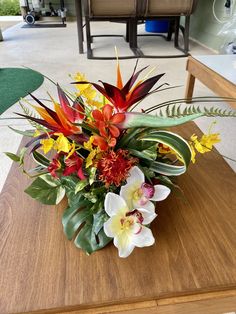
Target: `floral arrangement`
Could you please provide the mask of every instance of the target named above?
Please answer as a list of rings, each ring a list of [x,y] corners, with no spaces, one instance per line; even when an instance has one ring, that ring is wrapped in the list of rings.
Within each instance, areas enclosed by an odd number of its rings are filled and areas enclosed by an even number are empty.
[[[184,109],[176,105],[178,101],[159,104],[141,112],[134,111],[137,104],[151,93],[171,88],[163,84],[150,91],[164,74],[136,80],[146,68],[136,71],[137,64],[129,80],[123,84],[119,63],[117,63],[117,81],[116,86],[103,82],[99,84],[87,81],[83,75],[77,74],[74,80],[75,93],[64,92],[58,84],[58,101],[50,95],[51,106],[47,106],[33,95],[34,104],[30,104],[38,114],[32,114],[26,106],[20,101],[24,114],[17,114],[30,122],[34,129],[29,131],[14,130],[31,138],[19,155],[6,153],[10,158],[19,163],[25,173],[35,179],[25,192],[44,204],[58,204],[66,194],[68,205],[63,214],[62,223],[65,235],[70,240],[74,239],[74,244],[89,254],[107,245],[112,239],[120,257],[128,257],[135,247],[152,246],[155,240],[150,225],[157,215],[155,211],[155,203],[164,200],[176,186],[174,178],[184,173],[191,162],[195,162],[196,152],[204,153],[211,151],[213,145],[219,141],[219,134],[205,134],[199,139],[194,133],[188,141],[171,131],[171,127],[185,123],[201,116],[235,116],[235,112],[228,112],[213,108],[202,110],[198,107],[190,106]],[[24,164],[26,151],[32,156],[37,165],[34,169],[26,170]],[[160,109],[156,115],[151,115],[151,111],[165,107],[164,113]]]

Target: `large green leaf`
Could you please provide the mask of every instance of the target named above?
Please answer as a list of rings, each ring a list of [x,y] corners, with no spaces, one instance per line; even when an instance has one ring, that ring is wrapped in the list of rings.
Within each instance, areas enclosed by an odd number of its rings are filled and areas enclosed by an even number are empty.
[[[103,208],[103,202],[99,201],[94,204],[88,200],[84,198],[83,194],[78,192],[76,195],[77,199],[77,204],[73,200],[73,206],[66,209],[63,215],[62,220],[64,231],[68,239],[71,240],[75,238],[74,242],[76,246],[82,249],[89,254],[105,246],[105,245],[112,240],[106,236],[103,230],[103,223],[107,220],[107,216]]]
[[[112,239],[106,236],[103,229],[101,229],[97,235],[93,232],[92,221],[91,219],[91,221],[86,223],[84,227],[80,230],[74,241],[75,245],[79,248],[83,249],[87,254],[91,254],[93,252],[102,248],[108,244]]]
[[[132,112],[128,112],[124,114],[126,118],[124,122],[120,124],[120,127],[125,129],[128,128],[142,128],[146,127],[157,128],[165,128],[180,125],[204,115],[203,113],[197,113],[182,117],[178,118],[176,118],[160,117],[148,114]]]
[[[149,141],[154,142],[161,143],[169,147],[178,154],[184,165],[182,166],[173,165],[158,161],[154,161],[149,163],[150,166],[150,170],[154,171],[161,174],[173,176],[177,176],[183,174],[186,170],[191,160],[191,150],[189,145],[187,141],[180,136],[174,133],[167,131],[155,131],[145,135],[139,140],[144,141]],[[142,158],[142,155],[139,156]],[[144,157],[145,159],[145,154]]]
[[[65,194],[65,188],[62,186],[60,181],[51,177],[52,176],[48,174],[44,174],[36,179],[25,191],[25,192],[33,198],[38,200],[44,204],[51,205],[59,204],[59,203],[63,198]]]

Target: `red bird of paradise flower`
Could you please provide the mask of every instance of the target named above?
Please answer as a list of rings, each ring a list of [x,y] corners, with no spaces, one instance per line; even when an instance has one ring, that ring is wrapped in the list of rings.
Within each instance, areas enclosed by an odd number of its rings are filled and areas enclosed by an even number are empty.
[[[152,88],[156,83],[164,74],[164,73],[154,76],[146,80],[142,80],[138,82],[134,85],[140,73],[148,67],[146,67],[136,72],[137,62],[132,75],[125,85],[123,85],[122,78],[120,70],[119,63],[118,62],[117,69],[117,82],[116,86],[101,81],[103,87],[96,83],[82,81],[78,82],[74,82],[71,84],[91,84],[112,103],[118,112],[124,112],[128,110],[131,106],[141,100],[147,96]]]
[[[18,113],[18,115],[25,117],[30,120],[34,121],[40,124],[53,131],[52,133],[58,132],[62,133],[66,136],[77,134],[81,133],[81,127],[74,125],[75,122],[82,121],[84,117],[84,111],[83,107],[79,102],[75,102],[72,107],[69,102],[65,94],[62,89],[57,85],[60,104],[53,100],[54,106],[55,111],[54,111],[47,107],[39,100],[34,96],[30,94],[33,99],[41,106],[33,106],[40,115],[42,119],[37,118]]]

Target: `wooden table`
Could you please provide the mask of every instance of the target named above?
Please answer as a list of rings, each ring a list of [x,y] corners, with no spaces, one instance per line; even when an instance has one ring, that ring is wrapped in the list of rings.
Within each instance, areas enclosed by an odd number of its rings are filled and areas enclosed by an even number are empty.
[[[141,249],[135,249],[131,256],[126,259],[119,259],[116,248],[112,245],[88,257],[65,238],[61,224],[61,215],[66,202],[56,207],[42,205],[29,197],[23,191],[30,183],[26,176],[20,173],[17,165],[13,165],[0,197],[0,313],[78,313],[174,314],[221,314],[236,311],[236,175],[216,152],[198,156],[196,165],[191,166],[188,173],[179,178],[179,184],[185,193],[185,200],[172,195],[164,201],[157,204],[158,217],[151,226],[157,243],[153,246]],[[193,132],[199,134],[197,127],[191,123],[179,129],[187,139]]]
[[[195,79],[197,78],[199,80],[210,89],[219,96],[224,97],[235,98],[235,101],[227,101],[232,107],[236,108],[236,55],[208,55],[206,56],[189,57],[187,61],[187,65],[188,77],[186,89],[185,98],[189,100],[190,103],[193,95]]]

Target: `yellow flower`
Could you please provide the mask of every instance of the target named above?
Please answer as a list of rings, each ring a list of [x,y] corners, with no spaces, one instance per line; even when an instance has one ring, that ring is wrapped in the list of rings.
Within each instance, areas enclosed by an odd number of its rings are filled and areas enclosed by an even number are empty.
[[[70,150],[66,158],[67,160],[69,158],[74,154],[75,150],[75,143],[73,142],[70,146]]]
[[[43,150],[44,154],[46,154],[53,148],[55,141],[51,138],[47,138],[49,139],[42,139],[40,142],[41,146],[42,144],[41,149]]]
[[[86,168],[87,168],[93,164],[93,160],[94,158],[98,153],[98,149],[96,148],[97,149],[93,149],[89,154],[86,159]]]
[[[90,151],[94,149],[93,148],[92,144],[94,140],[94,136],[91,136],[87,142],[84,142],[84,147],[88,150]]]
[[[158,152],[161,154],[170,154],[171,153],[171,149],[169,148],[170,147],[164,144],[159,144],[158,147]]]
[[[69,153],[70,149],[71,149],[71,145],[68,139],[61,133],[56,133],[54,134],[59,136],[58,137],[56,141],[55,142],[54,148],[56,149],[58,153],[61,152]]]
[[[86,168],[87,168],[93,164],[93,160],[96,155],[100,152],[98,148],[96,148],[94,149],[92,144],[94,140],[94,138],[92,135],[88,141],[84,143],[84,147],[88,150],[90,151],[90,152],[86,159]]]
[[[89,100],[90,100],[94,99],[97,95],[97,93],[95,89],[90,85],[85,84],[86,87],[87,85],[87,88],[83,89],[83,92],[82,90],[81,95],[88,99]]]
[[[219,133],[215,133],[213,134],[205,134],[202,136],[200,140],[198,140],[198,138],[194,133],[191,137],[191,141],[193,142],[195,148],[198,152],[203,154],[212,150],[214,144],[220,142]]]
[[[76,82],[83,81],[87,81],[87,80],[84,74],[78,72],[78,74],[77,72],[74,78]],[[80,92],[80,93],[84,90],[88,88],[91,85],[89,84],[75,84],[75,86]]]
[[[191,159],[192,163],[195,163],[196,161],[195,156],[196,158],[196,153],[194,148],[192,144],[190,142],[189,144],[191,145],[189,145],[191,149]]]
[[[206,151],[210,151],[213,147],[213,145],[221,141],[220,136],[219,138],[219,133],[215,133],[213,134],[203,135],[200,142],[201,142],[202,146],[204,146],[206,149]]]

